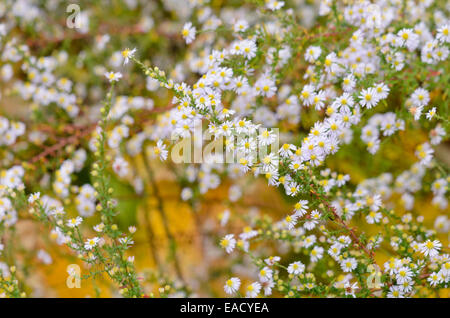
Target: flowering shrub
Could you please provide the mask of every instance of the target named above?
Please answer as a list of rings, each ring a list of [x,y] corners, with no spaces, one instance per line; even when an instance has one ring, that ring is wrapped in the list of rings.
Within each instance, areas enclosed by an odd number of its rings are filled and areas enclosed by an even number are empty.
[[[51,286],[36,284],[36,275],[64,260],[73,265],[63,269],[60,281],[70,289],[92,283],[91,295],[137,297],[213,296],[264,297],[445,297],[450,279],[448,187],[448,149],[450,74],[448,61],[450,37],[449,5],[446,1],[347,0],[293,1],[258,0],[246,1],[143,1],[136,0],[83,2],[69,9],[57,1],[7,0],[0,4],[1,89],[0,146],[0,295],[10,297],[53,295]],[[180,248],[182,228],[191,228],[194,238]],[[36,232],[31,239],[25,236],[26,229]],[[146,243],[141,250],[135,240]]]

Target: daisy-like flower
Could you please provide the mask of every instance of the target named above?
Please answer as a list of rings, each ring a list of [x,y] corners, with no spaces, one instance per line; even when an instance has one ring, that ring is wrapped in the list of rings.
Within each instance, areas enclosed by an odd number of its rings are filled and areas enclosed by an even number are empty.
[[[438,40],[443,43],[449,43],[450,41],[450,25],[448,24],[446,24],[438,28],[437,33],[437,37],[436,35],[437,40]]]
[[[298,275],[304,272],[305,268],[305,266],[302,262],[298,261],[293,263],[292,263],[289,265],[287,270],[289,274]]]
[[[248,25],[249,26],[247,21],[241,19],[236,22],[233,27],[234,32],[244,32],[248,29]]]
[[[377,94],[375,89],[371,88],[369,88],[361,91],[361,93],[359,97],[361,106],[365,107],[369,109],[373,107],[378,103],[379,99],[377,98]]]
[[[383,99],[387,98],[388,95],[390,90],[388,86],[387,85],[383,83],[380,83],[375,86],[375,91],[379,99]]]
[[[345,258],[347,259],[343,259],[340,264],[343,271],[346,272],[351,272],[356,268],[357,264],[356,259],[354,258]]]
[[[427,279],[427,280],[433,288],[434,287],[439,284],[443,281],[443,276],[438,273],[434,272],[430,274],[430,275]]]
[[[135,48],[131,50],[128,48],[127,48],[121,52],[123,59],[124,57],[124,63],[122,64],[127,64],[129,61],[134,55],[137,49]]]
[[[328,249],[327,253],[336,260],[339,255],[342,247],[338,244],[334,244]]]
[[[300,98],[304,103],[307,106],[309,106],[314,102],[315,90],[314,86],[310,85],[305,85],[302,90],[301,95],[300,93]]]
[[[93,237],[95,238],[88,239],[85,243],[84,248],[87,250],[92,250],[96,245],[97,247],[97,245],[100,240],[98,237]]]
[[[272,280],[270,280],[262,283],[262,287],[264,290],[264,295],[266,296],[270,296],[272,293],[272,289],[275,285],[275,282]]]
[[[257,297],[261,289],[261,284],[257,282],[255,282],[246,287],[246,297],[250,298],[254,298]]]
[[[284,6],[284,1],[273,0],[269,0],[267,1],[266,2],[266,7],[271,10],[273,11],[278,10]]]
[[[306,200],[301,200],[295,204],[294,207],[295,215],[299,217],[304,216],[302,215],[306,214],[308,207],[308,203],[310,203]]]
[[[431,189],[434,195],[444,195],[447,190],[447,182],[445,179],[441,178],[436,180],[432,183]]]
[[[40,197],[40,192],[35,192],[37,193],[30,194],[28,200],[29,203],[33,203],[37,201]]]
[[[153,153],[160,158],[161,161],[165,161],[167,159],[168,155],[168,151],[166,146],[163,142],[162,140],[158,140],[157,143],[157,144],[153,149]]]
[[[401,291],[400,286],[391,286],[387,295],[388,298],[404,298],[404,293]]]
[[[240,249],[244,251],[244,252],[248,252],[249,251],[250,243],[249,244],[248,240],[244,239],[239,239],[237,242],[236,246]]]
[[[420,159],[420,164],[424,166],[428,166],[433,158],[434,150],[427,142],[416,147],[416,153],[415,151],[416,156]]]
[[[409,49],[407,50],[413,51],[419,44],[419,37],[417,34],[416,35],[412,29],[403,29],[398,32],[399,43],[405,46]]]
[[[346,93],[343,94],[343,95],[337,98],[333,104],[334,105],[339,107],[344,111],[349,112],[350,110],[350,108],[352,108],[354,104],[353,98],[350,94]]]
[[[293,154],[296,149],[296,148],[294,145],[285,143],[287,144],[283,144],[283,145],[284,146],[280,147],[279,152],[280,156],[284,158],[287,158],[293,155]]]
[[[277,156],[273,153],[269,153],[271,154],[265,156],[261,161],[263,171],[271,171],[277,168],[278,168],[278,164],[279,160]]]
[[[299,159],[296,159],[294,160],[290,163],[289,168],[295,171],[297,171],[305,168],[304,167],[304,166]]]
[[[286,225],[287,223],[287,228],[288,230],[292,230],[295,226],[297,223],[297,217],[294,215],[288,215],[285,219]]]
[[[436,145],[440,143],[441,143],[442,139],[446,134],[445,130],[439,123],[435,128],[430,131],[430,142],[432,145]]]
[[[434,107],[428,111],[426,115],[426,117],[428,120],[432,120],[436,113],[436,107]]]
[[[236,241],[233,234],[229,234],[225,236],[220,242],[221,247],[225,249],[228,254],[232,252],[234,249],[236,245]]]
[[[345,92],[347,92],[352,91],[355,86],[356,82],[355,78],[353,74],[350,74],[343,78],[342,87]]]
[[[123,75],[119,72],[107,72],[103,75],[110,81],[108,82],[115,82],[119,81],[119,80],[122,76]]]
[[[338,187],[339,187],[343,186],[346,182],[350,180],[350,176],[348,174],[342,175],[344,174],[338,174],[337,178],[336,179],[336,183]]]
[[[255,84],[254,86],[257,93],[262,96],[270,98],[270,97],[274,96],[277,90],[277,85],[276,87],[275,81],[268,76],[262,76]]]
[[[246,40],[242,41],[242,53],[246,59],[250,60],[251,59],[256,56],[257,47],[255,41],[253,40]],[[274,87],[274,85],[271,85],[271,92],[277,89]],[[268,97],[272,96],[271,93],[266,92],[266,94]],[[268,83],[271,84],[271,82]]]
[[[105,227],[106,226],[102,223],[98,224],[93,227],[94,231],[98,232],[99,233],[103,231]]]
[[[375,212],[379,210],[379,209],[382,204],[381,196],[379,194],[375,194],[375,195],[366,197],[366,202],[367,206],[369,206],[371,210],[375,211]]]
[[[427,241],[419,245],[420,251],[422,253],[426,256],[428,256],[431,258],[432,258],[438,255],[440,248],[441,250],[442,244],[438,240],[430,241],[432,240],[427,240]]]
[[[313,210],[310,215],[310,218],[304,223],[303,227],[308,230],[310,230],[314,229],[320,219],[321,215],[319,211],[315,210]]]
[[[323,257],[324,248],[323,250],[323,248],[319,246],[315,246],[311,251],[310,255],[311,257],[311,262],[316,262]]]
[[[196,29],[192,24],[191,22],[188,22],[183,26],[182,35],[186,42],[186,44],[189,44],[194,41],[196,34]]]
[[[320,47],[318,46],[311,46],[307,48],[305,54],[305,60],[311,63],[314,63],[320,55],[322,51]]]
[[[413,273],[408,267],[402,266],[404,267],[399,268],[397,272],[396,279],[399,284],[403,284],[403,283],[411,280],[413,275]]]
[[[290,182],[286,187],[286,193],[291,196],[296,196],[297,194],[300,190],[299,185],[295,182]]]
[[[236,277],[231,277],[233,278],[228,279],[225,284],[224,287],[225,292],[228,294],[234,294],[239,288],[241,284],[240,279]]]
[[[79,217],[73,218],[67,221],[67,226],[72,228],[76,227],[80,225],[82,221],[82,218],[78,216]]]
[[[355,295],[355,291],[359,288],[357,282],[356,282],[352,284],[348,281],[344,284],[345,291],[345,295],[349,295],[353,297],[353,298],[357,297]]]
[[[273,270],[271,269],[267,266],[264,267],[264,268],[260,270],[259,274],[259,278],[261,282],[267,282],[272,280],[273,274]]]
[[[366,219],[367,223],[371,224],[375,223],[379,223],[382,217],[382,214],[379,212],[373,211],[371,211],[367,214]]]
[[[257,236],[258,235],[258,231],[254,230],[249,226],[246,226],[243,231],[239,236],[242,239],[247,240]]]
[[[275,141],[277,137],[275,133],[266,129],[264,129],[258,136],[258,140],[261,146],[266,146],[270,145]]]
[[[127,175],[129,170],[129,165],[127,161],[121,157],[116,157],[112,165],[114,171],[119,177],[123,177]]]
[[[413,93],[411,96],[411,100],[413,105],[417,107],[423,107],[427,105],[430,100],[429,92],[426,90],[422,88],[417,88]]]
[[[269,256],[271,257],[267,258],[264,260],[267,265],[272,266],[277,262],[278,262],[282,259],[278,256]]]

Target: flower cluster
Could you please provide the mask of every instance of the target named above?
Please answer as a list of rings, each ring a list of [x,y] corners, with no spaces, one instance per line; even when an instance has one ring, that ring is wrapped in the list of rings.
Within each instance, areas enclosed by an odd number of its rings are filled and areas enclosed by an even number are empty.
[[[450,45],[448,8],[438,0],[401,2],[380,0],[344,1],[245,1],[242,7],[205,1],[164,1],[164,9],[176,12],[175,32],[142,13],[138,25],[117,30],[106,24],[106,34],[95,34],[89,20],[104,23],[103,9],[92,5],[92,12],[80,14],[80,27],[72,31],[73,42],[51,37],[41,44],[26,36],[26,25],[38,24],[40,14],[50,14],[46,8],[25,0],[6,3],[14,18],[7,24],[0,24],[1,79],[10,83],[5,97],[17,97],[28,107],[24,121],[0,116],[0,236],[11,236],[17,223],[29,218],[46,229],[53,240],[81,260],[89,273],[82,280],[106,278],[116,285],[122,296],[185,296],[206,294],[202,287],[217,272],[233,273],[230,277],[221,276],[224,294],[249,297],[268,296],[301,297],[400,297],[429,296],[448,288],[450,279],[448,192],[448,160],[444,160],[448,137],[448,61]],[[203,259],[196,272],[186,276],[183,248],[177,249],[177,235],[167,209],[175,201],[190,210]],[[0,293],[19,298],[26,283],[23,264],[10,264],[12,257],[3,257],[0,244]],[[150,246],[151,270],[136,268],[133,255],[135,234],[143,233]],[[169,266],[164,265],[154,236],[162,231],[165,236]],[[153,9],[146,1],[127,1],[126,8],[135,14]],[[37,259],[50,266],[52,257],[40,241]],[[127,209],[128,200],[143,208],[141,218],[136,217],[136,207]],[[79,39],[91,39],[94,45],[80,49]],[[161,180],[165,175],[172,186],[161,188]],[[164,197],[168,190],[178,191],[174,199]],[[161,228],[154,231],[155,211]],[[16,238],[8,242],[13,247],[21,241]],[[183,229],[189,222],[181,216]],[[219,209],[219,219],[210,216]]]

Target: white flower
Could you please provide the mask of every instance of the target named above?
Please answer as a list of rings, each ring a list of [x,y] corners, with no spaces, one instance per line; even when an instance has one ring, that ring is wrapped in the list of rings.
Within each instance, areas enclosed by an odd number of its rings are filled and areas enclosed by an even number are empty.
[[[290,215],[286,216],[285,220],[287,227],[288,230],[292,230],[295,226],[297,223],[297,216],[293,215]]]
[[[449,33],[450,26],[447,24],[446,24],[437,29],[437,34],[436,39],[443,43],[449,43],[450,41],[450,31]]]
[[[344,284],[345,291],[345,295],[350,295],[354,297],[354,298],[356,297],[355,294],[356,289],[358,289],[358,285],[357,282],[356,282],[352,284],[348,281]]]
[[[323,257],[324,248],[323,250],[323,248],[319,246],[315,246],[311,251],[310,255],[311,257],[311,262],[316,262]]]
[[[159,156],[160,160],[164,161],[167,159],[168,155],[168,151],[166,146],[163,142],[162,140],[158,140],[157,143],[157,144],[153,149],[153,151],[154,155]]]
[[[429,121],[430,120],[435,116],[436,112],[436,107],[434,107],[428,111],[426,115],[426,117]]]
[[[298,261],[293,263],[292,263],[289,265],[287,270],[289,274],[298,275],[304,272],[305,268],[305,266],[302,262]]]
[[[234,249],[236,244],[236,241],[233,234],[229,234],[225,236],[220,242],[221,247],[225,249],[227,253],[231,253]]]
[[[117,157],[114,161],[112,166],[115,173],[120,177],[124,177],[128,174],[129,170],[129,165],[127,161],[121,157]]]
[[[260,270],[259,274],[259,278],[261,282],[267,282],[271,280],[272,280],[273,272],[273,270],[266,266],[264,268]]]
[[[45,264],[48,265],[52,263],[52,259],[50,255],[44,250],[40,249],[37,254],[37,258]]]
[[[343,259],[340,264],[343,271],[346,272],[351,272],[356,268],[357,264],[356,260],[353,258],[345,258],[347,259]]]
[[[96,245],[97,247],[97,245],[100,240],[98,237],[93,237],[95,238],[88,239],[85,243],[84,247],[86,250],[90,250],[94,248]]]
[[[228,294],[234,294],[239,288],[241,283],[239,278],[235,277],[231,277],[233,278],[228,279],[225,284],[224,287],[225,292]]]
[[[80,225],[82,221],[82,218],[78,216],[79,217],[73,218],[67,221],[67,226],[72,228],[76,227]]]
[[[307,48],[305,54],[305,60],[311,63],[314,63],[320,55],[322,51],[320,47],[318,46],[311,46]]]
[[[366,197],[366,202],[367,206],[369,206],[372,211],[373,211],[377,212],[382,204],[381,196],[379,194],[375,194],[375,195]]]
[[[105,76],[109,81],[110,82],[117,82],[122,76],[123,75],[119,72],[107,72],[104,74]]]
[[[376,90],[373,88],[369,88],[361,91],[361,93],[359,97],[361,106],[365,107],[369,109],[373,107],[377,104],[379,100],[377,96]]]
[[[195,28],[190,21],[183,26],[182,35],[186,42],[186,44],[189,44],[194,41],[196,33],[196,28]]]
[[[234,32],[243,32],[247,30],[248,29],[248,25],[247,21],[240,19],[242,20],[239,20],[235,23],[233,28]]]
[[[439,284],[443,281],[443,277],[438,273],[434,272],[430,274],[430,275],[427,279],[427,280],[430,284],[433,287]]]
[[[391,286],[389,289],[389,293],[387,295],[388,298],[403,298],[404,296],[403,292],[401,291],[400,286]]]
[[[417,88],[413,93],[411,96],[411,100],[414,106],[419,107],[423,107],[427,105],[430,100],[429,92],[426,90],[422,88]]]
[[[261,284],[257,282],[255,282],[246,287],[246,297],[253,298],[257,297],[261,289]]]
[[[276,262],[279,262],[281,258],[278,256],[272,256],[270,257],[266,259],[265,258],[265,263],[269,265],[269,266],[273,266]]]
[[[101,224],[98,224],[93,227],[94,231],[98,232],[99,233],[103,231],[105,226],[103,223],[99,223]]]
[[[272,293],[272,289],[275,285],[275,282],[272,280],[270,280],[262,283],[262,287],[264,290],[264,295],[266,296],[270,296]]]
[[[136,48],[135,48],[131,50],[128,48],[127,48],[121,52],[122,55],[124,59],[124,63],[122,64],[127,64],[129,61],[134,55],[136,51]]]
[[[380,212],[376,212],[372,210],[366,215],[366,219],[367,223],[371,224],[375,223],[379,223],[382,217],[382,214]]]
[[[187,187],[185,188],[183,188],[181,192],[181,197],[183,201],[186,201],[192,198],[193,196],[193,190],[191,188]]]
[[[299,217],[304,216],[302,215],[306,214],[308,207],[308,201],[306,200],[301,200],[294,205],[295,215]]]
[[[430,256],[428,257],[432,258],[438,255],[439,251],[442,246],[442,245],[438,240],[430,241],[432,240],[427,240],[427,241],[421,244],[420,243],[419,249],[420,247],[420,252],[424,254],[426,256]]]
[[[40,197],[40,192],[35,192],[37,193],[30,194],[28,200],[29,203],[33,203],[37,201]]]
[[[408,267],[400,267],[397,272],[396,279],[399,284],[403,284],[403,283],[411,280],[412,278],[413,273],[412,272]]]
[[[270,0],[266,1],[266,7],[271,10],[274,11],[279,9],[283,7],[284,5],[284,1],[273,0]]]

